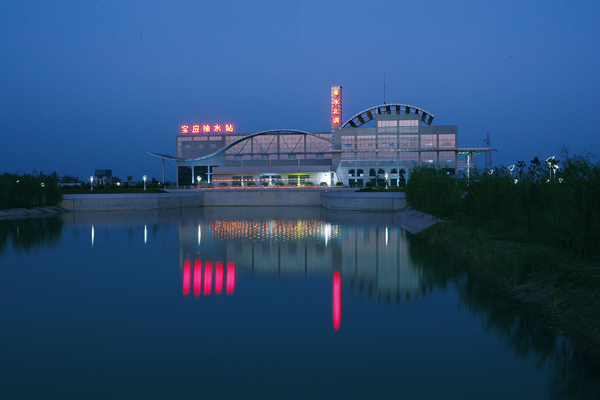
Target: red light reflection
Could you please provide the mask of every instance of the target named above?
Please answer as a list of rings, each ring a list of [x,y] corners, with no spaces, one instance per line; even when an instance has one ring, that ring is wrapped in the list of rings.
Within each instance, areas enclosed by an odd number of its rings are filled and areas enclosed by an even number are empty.
[[[228,262],[227,266],[226,287],[226,293],[229,294],[233,294],[235,285],[235,267],[233,262]]]
[[[215,277],[215,293],[219,295],[222,291],[223,283],[223,263],[221,262],[217,262],[216,264]]]
[[[211,294],[212,286],[212,263],[210,262],[205,262],[204,283],[204,295],[209,295]]]
[[[185,260],[184,262],[183,281],[183,295],[189,295],[190,290],[191,276],[191,265],[189,260]]]
[[[333,311],[334,329],[339,329],[341,320],[341,281],[340,272],[334,272],[333,291]]]
[[[193,284],[194,296],[199,296],[201,292],[201,282],[202,278],[201,261],[197,260],[196,259],[194,263]]]

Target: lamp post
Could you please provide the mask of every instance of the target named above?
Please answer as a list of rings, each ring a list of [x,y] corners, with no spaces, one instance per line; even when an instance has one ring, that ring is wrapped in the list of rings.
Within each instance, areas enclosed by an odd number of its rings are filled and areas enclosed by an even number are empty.
[[[198,185],[197,187],[199,191],[200,188],[201,177],[199,174],[197,177],[197,185]]]
[[[143,175],[144,187],[144,191],[146,191],[146,185],[147,175]]]
[[[387,190],[388,186],[388,174],[385,174],[385,187]]]
[[[91,187],[91,191],[93,191],[93,186],[94,176],[91,176],[90,179]]]

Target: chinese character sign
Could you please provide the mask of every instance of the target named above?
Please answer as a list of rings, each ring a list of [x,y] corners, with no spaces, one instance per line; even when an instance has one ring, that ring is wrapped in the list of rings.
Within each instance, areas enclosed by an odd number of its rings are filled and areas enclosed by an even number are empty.
[[[212,132],[216,133],[220,133],[224,132],[229,133],[234,133],[234,125],[229,123],[225,124],[196,124],[192,125],[190,130],[190,125],[181,125],[181,134],[200,134],[202,133],[207,134]]]
[[[340,128],[342,119],[342,86],[331,86],[331,116],[332,132]]]

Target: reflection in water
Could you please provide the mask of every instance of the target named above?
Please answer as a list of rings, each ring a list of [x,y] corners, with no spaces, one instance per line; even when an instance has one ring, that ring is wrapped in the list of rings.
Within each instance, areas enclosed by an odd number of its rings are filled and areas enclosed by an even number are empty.
[[[192,274],[191,262],[189,258],[186,258],[183,263],[183,271],[182,275],[183,287],[183,296],[189,296],[191,287],[193,280],[193,293],[195,297],[201,296],[202,284],[204,280],[204,295],[209,295],[212,293],[213,279],[213,263],[209,261],[204,262],[204,273],[202,272],[202,261],[196,257]],[[214,288],[215,294],[222,294],[224,276],[223,263],[224,262],[220,261],[216,263],[214,274]],[[235,266],[233,262],[229,262],[227,266],[226,285],[226,294],[233,294],[235,285]],[[202,278],[204,274],[204,279]]]
[[[334,272],[333,291],[333,315],[334,329],[339,329],[341,320],[341,282],[340,271]]]
[[[498,337],[502,347],[524,363],[533,360],[539,372],[548,377],[548,398],[600,398],[597,373],[589,370],[597,364],[584,351],[534,319],[529,313],[453,266],[431,246],[391,223],[390,215],[327,212],[299,209],[282,209],[278,210],[214,208],[194,210],[177,210],[160,214],[74,213],[52,218],[34,218],[12,221],[0,221],[0,258],[9,244],[18,253],[71,240],[77,246],[82,240],[89,251],[90,230],[96,253],[104,249],[109,233],[121,228],[125,244],[130,237],[126,251],[143,248],[142,240],[154,249],[161,248],[170,257],[177,253],[177,259],[169,267],[176,270],[173,284],[181,288],[184,298],[222,294],[233,295],[237,271],[243,286],[245,274],[269,279],[320,276],[327,282],[322,307],[326,311],[324,326],[330,331],[333,318],[333,329],[351,335],[351,311],[360,317],[359,310],[350,308],[366,299],[372,306],[364,308],[372,312],[375,305],[388,306],[393,312],[406,310],[409,302],[416,300],[421,302],[432,294],[456,289],[459,307],[477,318],[483,329],[483,336]],[[222,307],[231,307],[235,299],[252,295],[252,291],[240,291]],[[63,226],[72,231],[73,235],[62,235]],[[126,266],[136,273],[138,266],[132,263]],[[179,288],[170,294],[180,300]],[[170,246],[165,246],[165,237],[172,239]],[[342,311],[346,324],[341,327]],[[2,269],[12,271],[5,262]],[[65,245],[65,255],[70,249]]]
[[[58,216],[52,216],[48,217],[35,217],[19,219],[0,220],[0,258],[8,245],[15,249],[26,253],[37,247],[48,245],[52,247],[56,245],[60,242],[63,225],[62,219]]]

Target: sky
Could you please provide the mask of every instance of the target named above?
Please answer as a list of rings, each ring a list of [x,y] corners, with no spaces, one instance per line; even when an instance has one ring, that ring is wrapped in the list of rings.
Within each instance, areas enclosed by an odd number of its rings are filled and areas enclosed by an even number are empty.
[[[233,123],[237,133],[251,133],[271,129],[295,129],[313,132],[330,131],[330,86],[337,83],[343,87],[343,121],[363,110],[385,103],[402,103],[419,107],[435,115],[433,125],[457,125],[459,147],[481,146],[489,132],[494,166],[558,155],[557,149],[567,146],[572,154],[593,153],[600,157],[600,4],[597,0],[565,1],[467,1],[294,1],[30,1],[0,1],[0,173],[55,172],[86,179],[97,169],[112,169],[114,177],[140,179],[144,174],[161,180],[161,161],[147,152],[176,155],[176,137],[182,124]],[[175,162],[166,163],[166,180],[175,180]]]

